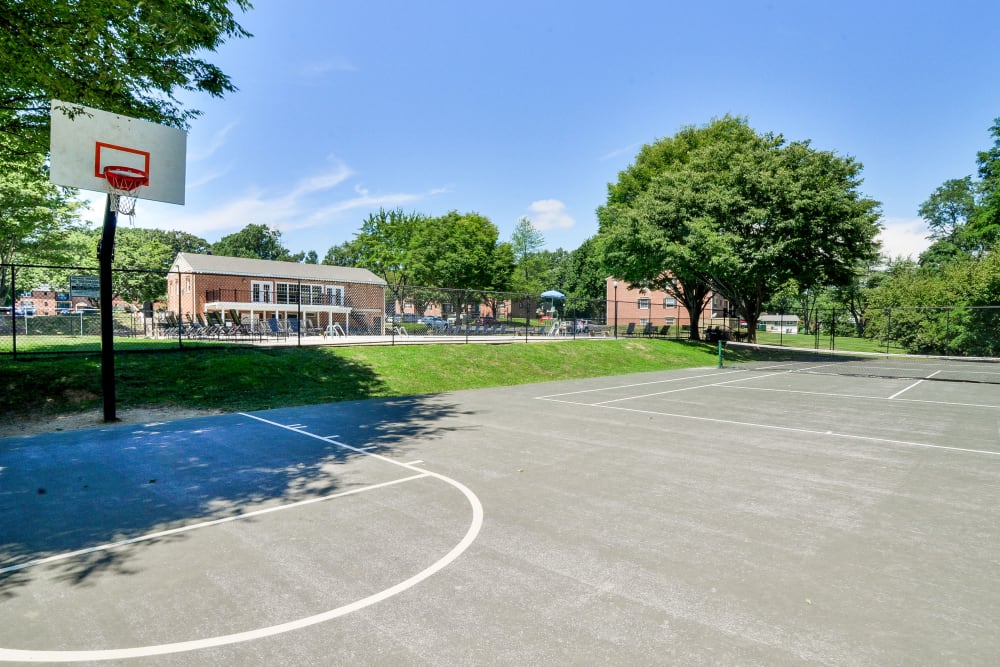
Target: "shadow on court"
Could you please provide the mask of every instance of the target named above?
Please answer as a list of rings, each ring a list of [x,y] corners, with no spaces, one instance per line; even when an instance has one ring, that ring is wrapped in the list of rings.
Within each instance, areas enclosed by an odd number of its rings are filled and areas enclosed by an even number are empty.
[[[0,543],[0,599],[15,596],[18,587],[31,581],[35,568],[17,568],[19,564],[157,533],[189,524],[236,516],[263,508],[325,496],[350,486],[351,462],[363,465],[364,455],[335,443],[339,433],[315,433],[315,438],[279,429],[243,415],[235,414],[162,423],[0,439],[0,522],[4,527]],[[336,424],[336,430],[353,438],[338,442],[394,457],[412,439],[434,440],[450,429],[438,423],[457,414],[454,406],[438,396],[434,401],[421,397],[326,404],[280,411],[281,422],[288,424],[290,416]],[[55,563],[62,581],[73,586],[87,585],[98,573],[135,574],[135,556],[154,544],[188,539],[186,532],[149,538],[107,550],[89,551]],[[266,420],[272,413],[255,413]]]

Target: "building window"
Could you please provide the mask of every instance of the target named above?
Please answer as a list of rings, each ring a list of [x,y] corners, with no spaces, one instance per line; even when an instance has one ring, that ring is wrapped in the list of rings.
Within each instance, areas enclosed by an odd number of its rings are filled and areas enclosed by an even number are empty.
[[[272,284],[269,282],[254,281],[251,286],[251,300],[255,303],[272,303]]]
[[[279,283],[276,283],[276,303],[283,304],[294,304],[299,303],[299,285],[296,283]]]
[[[346,305],[344,295],[344,287],[340,286],[327,285],[322,288],[325,290],[324,305],[342,306]]]
[[[648,310],[651,306],[651,301],[649,297],[638,298],[638,309],[644,309]]]
[[[676,298],[672,297],[665,297],[663,301],[663,306],[669,308],[676,307],[677,303]]]
[[[675,318],[673,317],[666,317],[665,320],[665,324],[668,326],[674,326],[675,322]]]

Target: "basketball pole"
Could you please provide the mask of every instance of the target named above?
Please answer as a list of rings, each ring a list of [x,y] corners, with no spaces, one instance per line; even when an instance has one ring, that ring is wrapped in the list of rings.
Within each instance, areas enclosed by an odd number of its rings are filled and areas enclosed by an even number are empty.
[[[112,195],[107,193],[102,236],[98,248],[101,337],[101,378],[104,422],[117,422],[116,409],[115,367],[113,344],[114,323],[113,312],[112,260],[113,262],[117,214],[111,204]]]

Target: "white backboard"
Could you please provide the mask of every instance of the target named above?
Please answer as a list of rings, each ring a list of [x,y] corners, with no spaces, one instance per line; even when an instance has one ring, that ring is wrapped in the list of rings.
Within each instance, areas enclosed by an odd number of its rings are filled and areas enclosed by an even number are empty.
[[[100,192],[109,192],[104,170],[107,166],[122,166],[146,171],[148,184],[135,193],[138,198],[178,204],[185,204],[186,131],[71,103],[53,100],[51,114],[50,156],[50,180],[53,184]]]

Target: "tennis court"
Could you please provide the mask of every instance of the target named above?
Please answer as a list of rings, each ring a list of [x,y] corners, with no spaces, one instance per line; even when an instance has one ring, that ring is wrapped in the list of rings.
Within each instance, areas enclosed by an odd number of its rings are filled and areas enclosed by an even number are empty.
[[[133,664],[722,664],[993,665],[1000,654],[1000,384],[854,373],[846,375],[797,363],[699,369],[329,405],[0,440],[0,661],[112,661]]]

